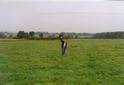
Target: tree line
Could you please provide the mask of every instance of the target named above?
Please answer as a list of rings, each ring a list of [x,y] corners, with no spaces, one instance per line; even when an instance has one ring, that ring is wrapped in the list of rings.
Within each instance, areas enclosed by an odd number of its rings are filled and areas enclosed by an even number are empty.
[[[93,36],[93,34],[85,33],[74,33],[76,32],[69,33],[67,32],[55,33],[41,32],[32,32],[34,31],[29,32],[19,31],[17,34],[17,38],[20,39],[38,39],[36,40],[43,39],[57,39],[61,36],[62,36],[67,39],[73,39],[85,37],[89,37]]]
[[[38,37],[35,36],[35,32],[32,31],[28,33],[29,32],[19,31],[17,34],[17,38],[20,39],[43,39],[43,33],[39,33]]]
[[[99,38],[106,39],[123,39],[124,37],[124,32],[104,32],[102,33],[98,33],[94,34],[94,38],[96,38],[101,39]]]
[[[57,33],[59,32],[54,33],[44,32],[36,32],[32,31],[30,32],[20,31],[16,32],[18,33],[14,33],[10,32],[12,33],[8,32],[0,32],[0,38],[8,38],[13,39],[11,38],[18,39],[58,39],[59,37],[59,35],[63,35],[64,38],[73,39],[85,38],[89,38],[93,37],[93,34],[89,33],[81,33],[69,32],[65,32]]]
[[[64,37],[64,38],[71,39],[85,39],[83,38],[88,39],[86,38],[90,39],[88,38],[93,39],[123,39],[124,37],[124,32],[109,32],[97,33],[93,34],[89,33],[82,33],[68,32],[63,32],[59,33],[55,32],[57,33],[42,32],[36,32],[32,31],[28,32],[22,31],[20,31],[16,33],[2,32],[0,32],[0,38],[11,38],[12,40],[12,38],[16,39],[14,38],[19,39],[33,39],[37,40],[44,39],[58,39],[60,35]]]

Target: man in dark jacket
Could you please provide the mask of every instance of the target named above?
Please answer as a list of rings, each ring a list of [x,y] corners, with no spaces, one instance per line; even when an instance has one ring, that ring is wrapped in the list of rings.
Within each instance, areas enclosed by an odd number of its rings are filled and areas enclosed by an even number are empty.
[[[66,55],[65,54],[65,51],[67,47],[67,43],[65,39],[64,41],[61,36],[60,39],[62,43],[61,45],[62,49],[62,56]]]

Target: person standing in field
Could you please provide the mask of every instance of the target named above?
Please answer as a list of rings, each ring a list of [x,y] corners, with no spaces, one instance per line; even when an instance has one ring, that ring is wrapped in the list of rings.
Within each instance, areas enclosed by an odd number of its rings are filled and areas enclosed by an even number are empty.
[[[60,37],[60,39],[62,43],[61,45],[62,49],[62,56],[66,55],[65,54],[65,53],[67,46],[67,41],[62,39],[62,37]]]

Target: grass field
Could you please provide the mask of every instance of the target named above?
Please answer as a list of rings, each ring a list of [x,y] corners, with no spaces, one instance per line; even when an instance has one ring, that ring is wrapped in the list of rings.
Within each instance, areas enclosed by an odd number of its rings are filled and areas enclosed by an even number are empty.
[[[68,40],[68,46],[66,56],[61,56],[61,48],[60,46],[61,42],[56,40],[51,41],[51,40],[46,41],[42,41],[22,40],[0,40],[0,85],[124,85],[124,40],[112,40],[98,39],[100,40],[94,39],[84,39],[80,40],[76,39],[78,40]]]

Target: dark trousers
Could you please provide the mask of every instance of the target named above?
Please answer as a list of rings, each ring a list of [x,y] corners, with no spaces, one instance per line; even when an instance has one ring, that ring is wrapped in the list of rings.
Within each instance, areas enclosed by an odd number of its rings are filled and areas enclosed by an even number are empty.
[[[65,54],[65,52],[66,48],[64,47],[62,47],[62,56],[66,55]]]

